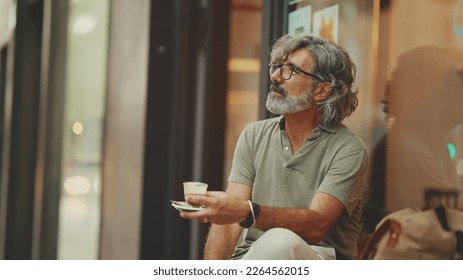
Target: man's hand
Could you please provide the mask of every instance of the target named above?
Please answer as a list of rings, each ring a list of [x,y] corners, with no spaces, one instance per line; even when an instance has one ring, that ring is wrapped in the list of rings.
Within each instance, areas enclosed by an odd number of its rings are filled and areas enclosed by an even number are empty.
[[[209,222],[221,225],[239,223],[245,219],[250,210],[248,202],[238,197],[228,193],[219,191],[211,191],[206,193],[206,195],[186,195],[186,202],[192,205],[201,205],[205,206],[205,209],[194,212],[186,212],[184,211],[180,212],[180,217],[192,220],[197,220],[201,222]]]

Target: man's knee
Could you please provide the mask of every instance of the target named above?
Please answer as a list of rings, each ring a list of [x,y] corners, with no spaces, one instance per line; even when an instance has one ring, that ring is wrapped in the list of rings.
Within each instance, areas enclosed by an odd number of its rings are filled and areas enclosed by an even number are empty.
[[[291,247],[299,245],[297,244],[305,243],[305,241],[303,241],[301,237],[292,231],[284,228],[272,228],[264,233],[260,238],[263,238],[262,242],[263,241],[267,241],[264,243],[266,243],[272,246],[275,246],[279,244],[282,247]]]
[[[310,250],[310,248],[306,242],[299,236],[295,233],[287,229],[281,228],[274,228],[265,232],[251,247],[246,258],[253,259],[290,259],[299,258],[306,250]]]

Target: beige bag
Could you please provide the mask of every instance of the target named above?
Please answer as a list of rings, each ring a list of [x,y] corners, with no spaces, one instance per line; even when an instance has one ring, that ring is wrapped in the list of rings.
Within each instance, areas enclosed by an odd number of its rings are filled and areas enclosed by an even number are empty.
[[[375,231],[369,239],[359,256],[360,259],[397,259],[401,260],[440,259],[463,259],[463,211],[439,206],[438,208],[422,211],[418,209],[408,208],[394,212],[383,218],[377,226]]]

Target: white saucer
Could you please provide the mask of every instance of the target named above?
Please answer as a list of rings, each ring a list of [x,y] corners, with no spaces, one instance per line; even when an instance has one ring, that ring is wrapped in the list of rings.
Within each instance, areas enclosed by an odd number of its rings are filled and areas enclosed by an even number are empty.
[[[173,207],[179,211],[199,211],[204,209],[205,208],[204,206],[196,207],[195,207],[191,205],[186,202],[182,201],[175,201],[171,200],[171,203]]]

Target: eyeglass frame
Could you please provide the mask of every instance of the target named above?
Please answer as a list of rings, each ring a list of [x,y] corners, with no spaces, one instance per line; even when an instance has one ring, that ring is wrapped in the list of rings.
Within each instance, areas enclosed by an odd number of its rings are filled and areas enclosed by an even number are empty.
[[[305,75],[316,79],[321,82],[327,82],[327,81],[316,75],[309,72],[307,72],[292,64],[281,64],[273,63],[269,65],[269,73],[271,77],[275,71],[280,70],[280,76],[282,79],[287,80],[291,79],[293,72],[296,71],[301,73]],[[289,77],[286,79],[283,76],[283,66],[286,66],[291,68],[291,71]],[[272,68],[273,66],[277,66],[277,67],[272,73]]]

